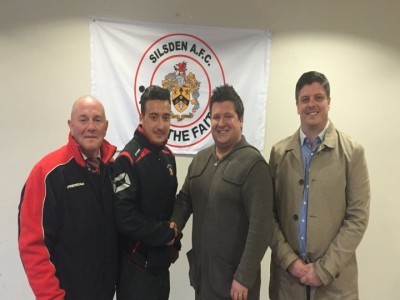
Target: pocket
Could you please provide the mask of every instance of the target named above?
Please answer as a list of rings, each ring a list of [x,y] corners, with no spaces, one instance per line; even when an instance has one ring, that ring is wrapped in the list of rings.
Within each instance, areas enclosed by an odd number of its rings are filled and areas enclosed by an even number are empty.
[[[147,266],[147,261],[145,257],[140,253],[138,252],[136,252],[132,254],[130,253],[123,254],[127,261],[128,261],[129,265],[141,268],[141,269],[145,269]]]
[[[209,270],[210,284],[211,288],[215,294],[220,297],[229,298],[230,300],[230,293],[233,280],[233,276],[237,266],[228,263],[219,257],[210,253],[209,262]]]
[[[196,290],[198,289],[197,278],[197,267],[195,257],[194,249],[191,249],[186,253],[189,264],[189,275],[190,285]]]

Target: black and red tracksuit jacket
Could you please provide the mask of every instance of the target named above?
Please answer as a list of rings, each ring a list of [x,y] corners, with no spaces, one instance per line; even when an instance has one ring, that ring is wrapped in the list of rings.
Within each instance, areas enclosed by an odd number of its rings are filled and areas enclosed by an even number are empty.
[[[78,145],[70,134],[68,144],[46,156],[34,166],[24,186],[22,192],[18,218],[19,232],[18,240],[20,255],[31,287],[37,299],[80,299],[84,300],[95,299],[113,300],[117,275],[118,253],[117,236],[114,222],[113,207],[113,190],[111,180],[111,172],[109,164],[113,159],[116,148],[104,140],[101,150],[101,171],[100,175],[91,174],[87,169]]]
[[[115,160],[113,177],[115,192],[114,198],[115,208],[115,220],[122,237],[122,249],[126,253],[136,254],[136,264],[143,268],[154,269],[167,269],[171,263],[171,246],[165,245],[174,238],[174,231],[169,226],[169,222],[173,209],[177,187],[176,167],[175,158],[171,150],[164,145],[159,146],[152,144],[146,136],[140,124],[135,131],[133,139],[128,143]],[[176,248],[180,245],[177,240]]]

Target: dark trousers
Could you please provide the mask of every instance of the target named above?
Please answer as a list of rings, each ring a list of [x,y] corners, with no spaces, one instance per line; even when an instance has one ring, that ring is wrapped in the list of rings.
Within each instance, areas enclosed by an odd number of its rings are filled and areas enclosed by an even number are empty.
[[[168,269],[162,270],[151,270],[145,269],[133,263],[129,256],[130,255],[123,254],[120,266],[119,279],[117,285],[117,300],[168,300],[170,291],[170,282],[169,271]]]

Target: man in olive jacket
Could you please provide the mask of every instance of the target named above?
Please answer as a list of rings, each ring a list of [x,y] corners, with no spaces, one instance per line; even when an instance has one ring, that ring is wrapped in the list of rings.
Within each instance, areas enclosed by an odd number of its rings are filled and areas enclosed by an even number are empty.
[[[259,151],[247,143],[242,133],[244,107],[240,98],[231,86],[225,85],[215,89],[210,101],[211,129],[215,145],[201,151],[193,159],[183,186],[177,198],[172,219],[181,231],[192,213],[193,215],[192,249],[187,254],[190,266],[190,282],[195,290],[195,298],[208,300],[221,299],[259,299],[260,289],[260,263],[269,244],[272,233],[272,217],[273,187],[269,167]]]
[[[296,100],[297,110],[301,120],[301,126],[293,135],[276,144],[272,149],[270,159],[271,172],[275,180],[275,216],[276,220],[274,236],[271,247],[272,251],[270,285],[270,299],[275,300],[332,299],[349,300],[358,299],[357,261],[355,252],[365,232],[369,217],[370,185],[363,147],[348,136],[336,130],[328,116],[330,101],[330,91],[329,82],[323,74],[313,71],[302,74],[296,86]]]

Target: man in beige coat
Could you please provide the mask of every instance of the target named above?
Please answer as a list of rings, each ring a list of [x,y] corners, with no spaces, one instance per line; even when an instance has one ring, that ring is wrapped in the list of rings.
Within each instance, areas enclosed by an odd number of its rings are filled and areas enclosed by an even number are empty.
[[[272,300],[332,299],[349,300],[358,299],[357,261],[355,252],[366,230],[369,214],[370,190],[369,180],[363,147],[348,136],[336,130],[328,116],[330,105],[330,91],[329,82],[323,74],[313,71],[302,74],[296,86],[296,99],[297,111],[300,116],[301,126],[294,134],[273,146],[270,157],[270,167],[275,183],[275,230],[271,248],[272,250],[270,284],[270,296]]]

